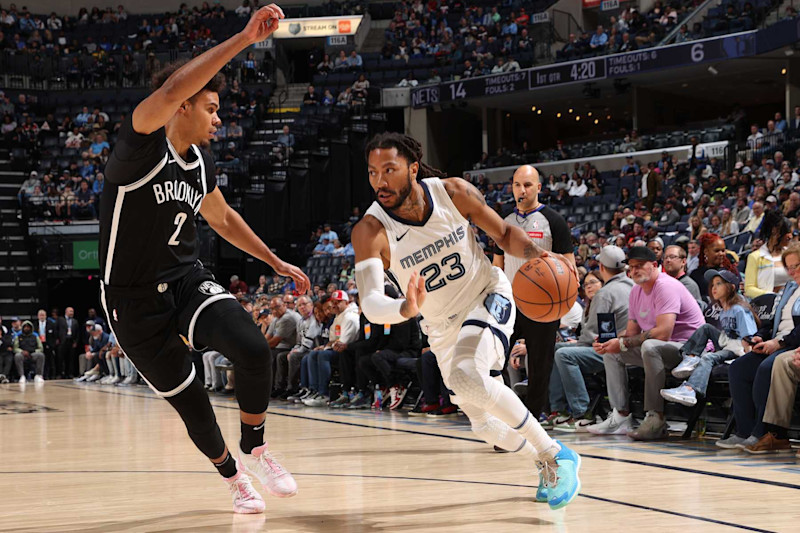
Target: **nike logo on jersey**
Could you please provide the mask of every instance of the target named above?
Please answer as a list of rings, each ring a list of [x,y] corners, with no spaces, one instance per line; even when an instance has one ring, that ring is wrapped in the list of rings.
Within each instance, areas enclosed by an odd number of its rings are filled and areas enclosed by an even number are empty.
[[[405,236],[410,230],[407,230],[404,234],[396,237],[397,242],[398,242],[404,238]]]
[[[159,183],[153,184],[153,190],[156,201],[159,205],[171,200],[185,202],[191,206],[193,210],[196,210],[197,206],[203,197],[203,193],[191,187],[187,182],[178,180],[165,181],[163,185]]]

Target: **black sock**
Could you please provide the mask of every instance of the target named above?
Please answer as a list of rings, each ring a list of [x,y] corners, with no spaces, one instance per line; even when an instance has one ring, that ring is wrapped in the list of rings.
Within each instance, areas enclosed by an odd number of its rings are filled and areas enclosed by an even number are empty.
[[[778,439],[784,440],[788,439],[788,429],[774,424],[765,423],[764,425],[767,432],[773,433],[776,437]]]
[[[234,477],[237,473],[236,464],[234,459],[231,454],[227,452],[225,457],[222,461],[218,463],[212,462],[219,472],[223,477],[228,478]]]
[[[241,434],[242,434],[240,442],[241,450],[246,453],[251,453],[253,448],[264,445],[264,430],[265,422],[263,422],[257,426],[250,425],[243,422],[241,422]]]

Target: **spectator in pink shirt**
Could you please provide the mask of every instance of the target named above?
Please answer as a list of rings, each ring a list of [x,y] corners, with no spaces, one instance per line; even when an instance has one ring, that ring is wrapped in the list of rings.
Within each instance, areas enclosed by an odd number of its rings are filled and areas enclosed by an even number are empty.
[[[636,285],[631,292],[629,299],[628,323],[624,334],[617,338],[601,343],[595,342],[593,347],[597,353],[602,354],[606,372],[607,386],[612,412],[605,421],[586,428],[592,434],[625,434],[636,440],[651,440],[667,437],[667,426],[663,411],[664,401],[659,392],[665,383],[665,372],[677,366],[681,360],[680,349],[693,333],[704,324],[703,315],[696,301],[681,282],[661,271],[654,252],[645,246],[631,247],[627,260],[631,277]],[[629,408],[629,389],[627,379],[626,365],[641,366],[645,371],[645,402],[646,418],[635,431],[632,427],[632,418]]]

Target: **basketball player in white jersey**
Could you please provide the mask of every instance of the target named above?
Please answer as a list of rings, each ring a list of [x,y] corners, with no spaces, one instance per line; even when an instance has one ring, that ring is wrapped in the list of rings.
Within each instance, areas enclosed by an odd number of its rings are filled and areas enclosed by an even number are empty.
[[[372,323],[400,323],[421,314],[425,330],[453,402],[469,417],[474,432],[487,443],[530,457],[538,466],[540,477],[536,500],[547,501],[552,509],[562,508],[576,497],[580,489],[578,474],[581,457],[561,443],[550,438],[513,391],[505,386],[499,376],[508,350],[508,340],[513,330],[515,312],[510,283],[500,268],[493,268],[470,232],[470,221],[482,229],[510,255],[532,259],[545,253],[528,238],[524,231],[505,222],[487,205],[482,194],[466,181],[459,178],[440,179],[441,172],[422,163],[422,150],[417,140],[401,134],[387,133],[375,136],[366,147],[370,183],[378,198],[352,231],[352,242],[356,256],[356,278],[364,314]],[[406,291],[404,299],[395,300],[384,295],[384,270],[389,270]]]

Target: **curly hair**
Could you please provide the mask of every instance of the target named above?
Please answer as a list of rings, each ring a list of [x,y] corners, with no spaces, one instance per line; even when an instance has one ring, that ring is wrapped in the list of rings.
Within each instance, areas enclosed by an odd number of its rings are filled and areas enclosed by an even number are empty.
[[[153,91],[157,90],[164,85],[166,81],[182,67],[188,63],[191,59],[183,59],[168,63],[163,67],[151,75],[151,87]],[[226,82],[225,75],[218,71],[212,78],[198,93],[192,96],[190,100],[203,91],[207,91],[219,93],[224,89]]]
[[[406,159],[409,165],[413,163],[418,163],[420,168],[417,176],[418,180],[430,177],[446,177],[447,173],[422,162],[423,152],[421,144],[415,139],[409,136],[403,134],[392,132],[386,132],[375,135],[366,146],[365,151],[365,155],[368,160],[371,152],[377,149],[389,149],[393,148],[397,149],[399,155]]]
[[[704,233],[697,238],[697,241],[700,247],[699,254],[699,267],[707,267],[705,250],[718,240],[725,242],[717,233]],[[724,256],[720,267],[728,270],[734,273],[738,274],[738,268],[730,260],[726,252]]]

